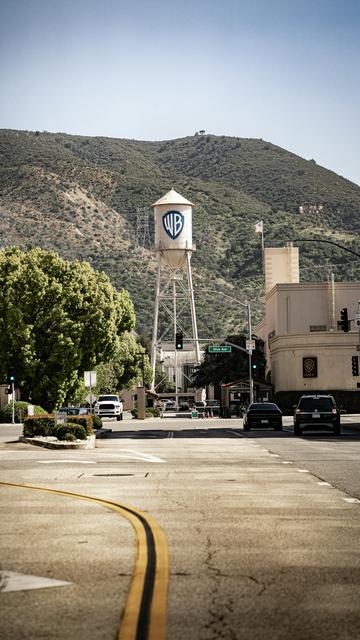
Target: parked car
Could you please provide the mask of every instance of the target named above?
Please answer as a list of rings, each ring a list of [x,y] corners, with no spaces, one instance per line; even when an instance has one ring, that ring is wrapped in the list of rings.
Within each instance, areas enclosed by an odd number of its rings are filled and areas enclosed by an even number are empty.
[[[277,431],[282,430],[282,412],[276,404],[268,402],[256,402],[250,404],[245,411],[243,422],[243,427],[244,431],[248,431],[252,428],[272,428]]]
[[[73,416],[84,415],[89,414],[89,409],[84,407],[59,407],[58,412],[66,414],[68,416]]]
[[[340,422],[340,411],[337,407],[334,397],[330,395],[303,395],[299,400],[298,404],[295,409],[294,418],[294,435],[301,435],[304,430],[331,429],[335,435],[340,435],[341,431]]]
[[[175,411],[176,407],[176,404],[174,400],[167,399],[163,399],[162,401],[161,399],[162,406],[164,411]]]
[[[188,402],[186,401],[181,401],[179,404],[179,411],[188,411],[190,410],[190,406]]]
[[[197,401],[195,402],[194,403],[194,409],[199,413],[205,413],[206,403],[205,401]]]

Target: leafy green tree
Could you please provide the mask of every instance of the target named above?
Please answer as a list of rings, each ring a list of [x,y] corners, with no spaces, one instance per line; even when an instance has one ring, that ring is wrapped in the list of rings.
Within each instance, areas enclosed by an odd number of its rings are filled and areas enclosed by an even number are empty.
[[[243,378],[247,378],[249,374],[249,359],[247,353],[238,349],[233,348],[232,353],[210,353],[206,352],[203,362],[196,368],[193,379],[194,387],[201,388],[211,384],[218,388],[221,383],[231,382]],[[260,340],[255,340],[256,348],[253,352],[252,357],[252,363],[257,366],[253,370],[254,377],[263,379],[265,374],[265,364],[266,364],[263,347],[263,342]],[[231,335],[226,338],[226,341],[245,348],[246,338],[244,335]]]
[[[31,247],[25,251],[11,246],[0,253],[0,377],[5,382],[11,370],[23,396],[50,410],[63,402],[69,401],[77,393],[84,370],[93,369],[97,363],[110,361],[120,347],[122,335],[133,329],[135,322],[133,306],[127,291],[116,292],[105,273],[95,271],[88,263],[79,261],[69,262],[62,259],[57,253]]]
[[[109,393],[115,391],[120,391],[125,388],[130,388],[138,382],[142,381],[143,373],[144,377],[145,385],[149,385],[152,377],[152,372],[149,361],[149,358],[143,347],[132,333],[125,333],[121,338],[113,357],[109,362],[103,363],[97,367],[97,386],[94,393]]]

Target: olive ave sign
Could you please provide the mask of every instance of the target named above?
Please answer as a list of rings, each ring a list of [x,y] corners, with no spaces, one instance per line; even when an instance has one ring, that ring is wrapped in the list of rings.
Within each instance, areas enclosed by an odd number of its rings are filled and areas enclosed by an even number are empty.
[[[209,345],[208,348],[208,353],[229,353],[232,351],[232,347],[229,345]]]

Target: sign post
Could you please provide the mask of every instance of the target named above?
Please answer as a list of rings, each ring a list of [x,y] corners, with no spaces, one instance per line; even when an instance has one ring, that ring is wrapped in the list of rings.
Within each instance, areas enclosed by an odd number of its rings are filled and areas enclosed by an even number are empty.
[[[15,424],[15,392],[14,385],[15,377],[14,375],[10,375],[11,388],[12,402],[12,424]]]
[[[84,382],[85,386],[89,388],[90,394],[89,392],[90,398],[90,413],[92,413],[92,406],[93,402],[92,401],[93,397],[92,392],[92,387],[96,386],[97,380],[96,371],[85,371],[84,374]]]

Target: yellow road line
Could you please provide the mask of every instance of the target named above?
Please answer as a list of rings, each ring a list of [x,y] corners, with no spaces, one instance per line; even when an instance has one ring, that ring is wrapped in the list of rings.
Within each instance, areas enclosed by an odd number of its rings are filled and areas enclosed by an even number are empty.
[[[161,528],[152,517],[136,509],[115,502],[76,493],[24,484],[0,482],[0,485],[11,487],[28,489],[91,501],[114,511],[128,519],[135,529],[137,537],[137,554],[131,583],[126,604],[121,620],[117,640],[165,640],[166,629],[167,596],[169,575],[168,556],[166,538]]]

